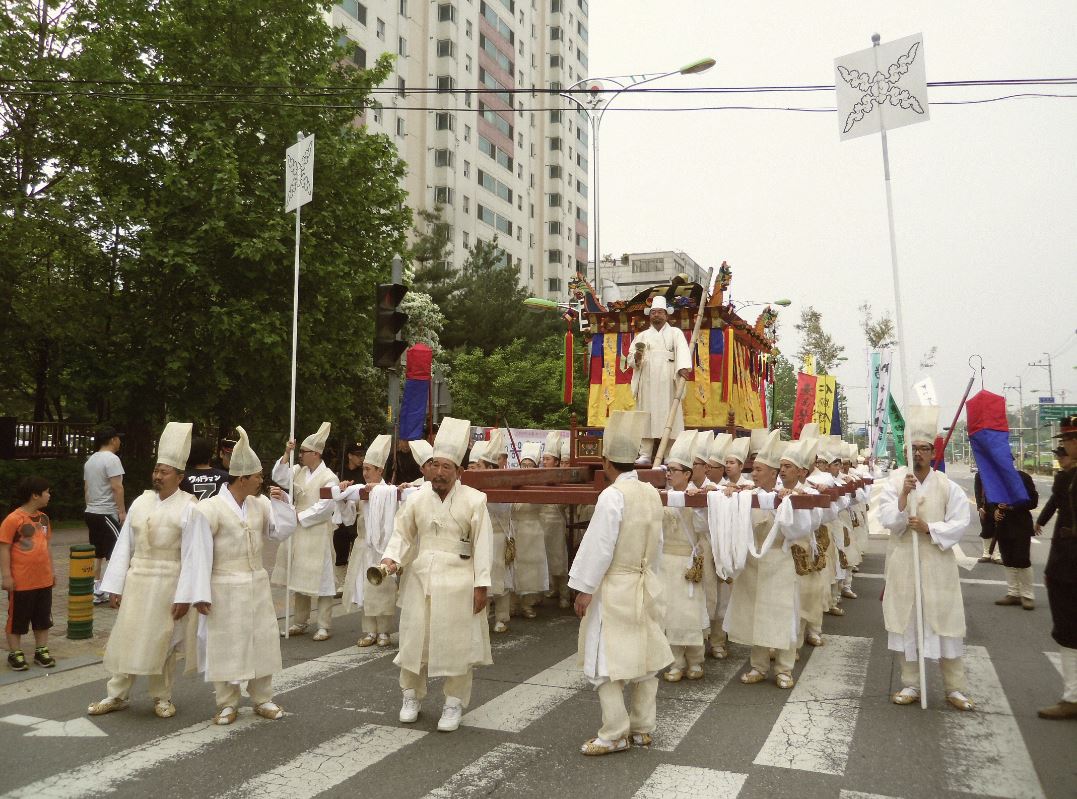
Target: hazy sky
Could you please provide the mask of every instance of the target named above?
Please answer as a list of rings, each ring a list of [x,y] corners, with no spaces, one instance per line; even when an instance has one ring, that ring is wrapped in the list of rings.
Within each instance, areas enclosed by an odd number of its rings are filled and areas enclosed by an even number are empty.
[[[937,365],[930,371],[948,424],[969,376],[968,357],[982,354],[987,388],[997,393],[1022,375],[1026,405],[1036,401],[1032,388],[1047,391],[1047,371],[1026,365],[1052,353],[1056,397],[1077,401],[1077,99],[1019,99],[979,105],[943,106],[937,101],[980,98],[1029,91],[1077,95],[1077,87],[933,88],[930,121],[892,131],[889,142],[910,373],[920,378],[919,359],[932,346],[938,346]],[[602,253],[681,249],[705,266],[733,265],[733,298],[764,300],[786,296],[795,302],[782,316],[780,347],[791,356],[798,344],[793,325],[805,304],[821,310],[825,328],[844,344],[849,361],[836,372],[848,391],[852,420],[865,419],[865,346],[856,306],[868,299],[878,312],[894,308],[880,140],[877,135],[839,143],[837,114],[754,111],[643,112],[610,110],[602,125],[601,152]],[[923,32],[928,81],[1077,76],[1077,8],[1072,0],[821,2],[762,0],[751,2],[593,0],[590,4],[590,75],[595,76],[668,71],[709,55],[719,64],[701,77],[670,77],[653,87],[833,84],[833,58],[870,46],[871,33],[880,32],[884,42]],[[766,105],[834,107],[833,91],[802,94],[621,96],[616,106]]]

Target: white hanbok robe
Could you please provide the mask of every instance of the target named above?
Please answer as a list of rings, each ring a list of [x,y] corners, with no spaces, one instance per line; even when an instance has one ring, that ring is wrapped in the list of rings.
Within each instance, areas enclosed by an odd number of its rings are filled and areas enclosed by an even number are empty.
[[[400,650],[393,663],[417,675],[425,664],[431,677],[464,675],[474,666],[492,664],[486,613],[473,613],[474,587],[490,587],[492,564],[492,532],[485,494],[457,482],[442,500],[429,482],[409,496],[397,516],[393,534],[385,551],[385,556],[405,569],[400,591]]]
[[[349,504],[358,503],[355,513],[358,534],[351,551],[342,594],[342,602],[347,607],[355,605],[363,609],[363,614],[368,617],[394,615],[397,602],[398,576],[387,576],[378,587],[370,583],[366,577],[367,570],[381,562],[394,529],[395,517],[399,507],[398,488],[383,481],[371,490],[367,500],[359,500],[358,495],[363,486],[356,483],[341,494],[341,501]]]
[[[691,357],[684,331],[666,323],[660,330],[650,327],[636,335],[632,340],[629,354],[622,360],[622,369],[632,369],[631,386],[637,410],[650,413],[648,425],[643,434],[644,438],[658,439],[662,437],[669,412],[674,403],[677,372],[692,367]],[[670,436],[674,437],[684,429],[683,408],[677,407]],[[641,363],[637,368],[634,358],[638,342],[643,342],[646,346]]]
[[[919,553],[924,613],[924,656],[930,659],[961,657],[964,651],[965,620],[957,557],[954,550],[971,520],[970,502],[962,489],[940,472],[932,470],[910,495],[905,511],[898,511],[898,498],[906,472],[904,467],[895,471],[883,482],[879,500],[879,519],[890,531],[885,569],[886,578],[883,609],[889,649],[903,653],[908,661],[917,659],[914,569],[912,535],[919,535]],[[928,522],[930,535],[926,536],[906,530],[911,508],[919,518]]]
[[[134,501],[129,509],[100,586],[103,592],[122,596],[121,604],[105,650],[104,664],[111,674],[148,675],[161,674],[168,654],[181,645],[192,621],[189,617],[174,622],[171,614],[185,553],[190,544],[190,538],[183,529],[196,501],[194,496],[178,490],[163,500],[153,490],[147,490]]]
[[[648,678],[672,662],[673,656],[663,632],[664,604],[661,578],[662,504],[656,489],[639,482],[635,470],[618,475],[614,483],[601,492],[569,575],[569,586],[576,590],[593,596],[582,622],[578,642],[579,661],[586,678],[596,687],[609,680],[636,680]]]
[[[278,627],[269,578],[263,563],[262,541],[283,541],[293,533],[297,525],[295,512],[291,505],[262,496],[248,497],[239,506],[230,490],[223,490],[213,497],[198,504],[190,515],[187,528],[191,543],[186,552],[176,601],[187,603],[210,602],[211,606],[207,616],[191,610],[198,620],[197,649],[188,642],[187,671],[198,669],[209,682],[236,682],[270,676],[282,669]]]
[[[334,565],[335,559],[332,542],[333,526],[332,519],[338,505],[334,499],[320,499],[320,488],[336,486],[339,482],[335,474],[322,462],[313,472],[299,465],[291,466],[278,460],[273,465],[272,478],[284,491],[290,492],[298,515],[300,528],[288,539],[288,544],[279,548],[272,576],[273,585],[287,586],[290,590],[312,596],[336,596]],[[288,553],[292,553],[289,579]]]

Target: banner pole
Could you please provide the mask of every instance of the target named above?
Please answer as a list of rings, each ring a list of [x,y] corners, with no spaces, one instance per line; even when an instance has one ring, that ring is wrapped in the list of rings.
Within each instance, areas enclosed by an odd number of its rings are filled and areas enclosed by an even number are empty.
[[[883,162],[885,191],[888,219],[889,239],[895,300],[895,314],[899,345],[902,403],[907,415],[909,406],[908,401],[907,343],[903,318],[903,307],[899,273],[888,147],[885,120],[880,129]],[[927,709],[926,670],[924,656],[924,628],[923,595],[918,536],[914,532],[913,537],[914,576],[918,666],[919,670],[921,707]],[[913,463],[910,437],[905,435],[904,446],[908,473],[912,473]],[[875,53],[876,70],[878,70],[878,49],[881,39],[880,34],[872,34],[872,42]]]
[[[291,370],[290,413],[289,441],[295,441],[296,402],[299,289],[300,263],[301,206],[297,206],[295,224],[294,282],[293,293]],[[290,638],[290,627],[291,591],[290,582],[293,548],[291,535],[288,540],[286,571],[285,639]],[[289,471],[291,471],[294,461],[294,446],[289,452]],[[292,490],[293,486],[289,487],[289,503],[293,502]]]

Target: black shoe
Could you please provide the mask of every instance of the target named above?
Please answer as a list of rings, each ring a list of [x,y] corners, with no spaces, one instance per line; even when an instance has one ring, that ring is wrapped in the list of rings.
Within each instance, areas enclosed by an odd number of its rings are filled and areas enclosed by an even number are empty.
[[[56,665],[56,661],[50,654],[47,646],[43,646],[35,649],[34,657],[33,659],[35,664],[45,668],[51,668]]]
[[[9,667],[15,671],[25,671],[29,669],[24,654],[21,650],[15,650],[9,653],[7,660]]]

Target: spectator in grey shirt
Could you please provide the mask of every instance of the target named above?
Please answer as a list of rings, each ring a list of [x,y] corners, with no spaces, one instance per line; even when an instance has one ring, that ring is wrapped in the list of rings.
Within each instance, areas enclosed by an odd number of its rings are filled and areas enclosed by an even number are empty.
[[[94,434],[94,444],[97,450],[84,464],[84,493],[86,505],[84,516],[89,534],[89,542],[95,547],[94,604],[103,604],[109,600],[100,592],[100,583],[105,567],[105,561],[110,558],[126,514],[124,499],[123,478],[124,470],[118,454],[121,446],[121,435],[114,427],[103,427]]]

